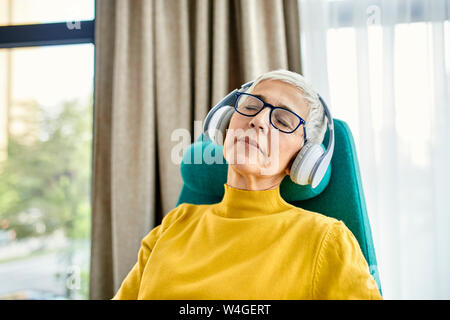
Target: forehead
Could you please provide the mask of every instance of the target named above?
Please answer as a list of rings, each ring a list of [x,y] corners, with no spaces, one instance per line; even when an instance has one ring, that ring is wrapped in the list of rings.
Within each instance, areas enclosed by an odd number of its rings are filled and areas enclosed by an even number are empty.
[[[288,83],[278,80],[267,79],[262,81],[256,85],[254,89],[250,93],[254,95],[257,95],[263,99],[267,103],[269,103],[275,106],[285,107],[293,111],[298,114],[305,119],[309,111],[308,106],[301,90],[298,88]]]

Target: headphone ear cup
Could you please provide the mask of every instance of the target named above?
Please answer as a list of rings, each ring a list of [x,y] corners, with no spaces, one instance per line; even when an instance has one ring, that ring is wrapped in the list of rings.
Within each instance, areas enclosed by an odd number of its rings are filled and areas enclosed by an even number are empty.
[[[325,175],[326,172],[329,166],[330,162],[322,159],[322,160],[315,171],[311,177],[311,184],[312,188],[316,188],[320,183]]]
[[[225,138],[226,133],[226,129],[228,128],[231,118],[234,112],[234,108],[230,106],[223,106],[215,111],[210,120],[207,130],[207,134],[210,139],[215,143],[220,146],[222,146]]]
[[[316,163],[325,151],[322,145],[315,144],[307,142],[302,148],[296,157],[291,167],[290,174],[291,180],[295,183],[302,185],[306,185],[311,183],[311,173]]]

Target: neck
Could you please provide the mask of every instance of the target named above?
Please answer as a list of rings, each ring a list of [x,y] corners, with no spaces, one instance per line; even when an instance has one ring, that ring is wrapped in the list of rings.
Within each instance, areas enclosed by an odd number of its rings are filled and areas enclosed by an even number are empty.
[[[215,214],[227,218],[239,219],[240,218],[249,218],[267,216],[271,216],[275,214],[287,212],[292,206],[283,200],[280,194],[280,186],[272,189],[262,190],[248,190],[236,189],[224,183],[224,195],[222,201],[215,206],[214,209]]]
[[[276,175],[268,176],[249,174],[243,173],[238,171],[233,165],[228,165],[227,185],[237,189],[248,190],[265,190],[277,188],[283,180],[285,173],[281,173]]]

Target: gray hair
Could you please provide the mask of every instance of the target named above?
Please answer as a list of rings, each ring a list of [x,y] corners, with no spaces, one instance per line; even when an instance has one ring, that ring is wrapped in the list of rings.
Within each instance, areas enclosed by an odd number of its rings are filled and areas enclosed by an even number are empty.
[[[269,79],[274,80],[279,80],[290,84],[300,89],[309,106],[309,112],[305,128],[306,129],[307,141],[318,144],[322,143],[327,127],[327,123],[324,110],[322,104],[321,104],[317,94],[308,81],[300,74],[290,71],[282,69],[278,69],[263,74],[256,78],[253,83],[248,89],[247,92],[251,92],[259,82]]]

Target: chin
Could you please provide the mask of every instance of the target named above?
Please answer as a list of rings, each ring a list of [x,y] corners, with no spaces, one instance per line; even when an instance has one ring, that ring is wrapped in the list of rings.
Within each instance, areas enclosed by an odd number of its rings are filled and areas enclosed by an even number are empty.
[[[263,168],[262,168],[259,166],[251,164],[245,163],[240,163],[238,164],[230,164],[233,168],[236,171],[242,174],[249,175],[255,175],[257,176],[262,175],[261,172]]]
[[[234,170],[244,175],[263,176],[272,176],[279,175],[281,171],[279,167],[278,158],[268,158],[260,154],[250,154],[247,150],[242,153],[236,152],[236,149],[232,148],[230,152],[224,152],[225,158],[228,164],[232,166]]]
[[[262,176],[268,177],[272,176],[276,176],[281,174],[281,172],[278,167],[274,169],[269,166],[267,167],[261,166],[261,165],[245,163],[234,163],[232,164],[228,164],[233,167],[233,169],[243,175]]]

